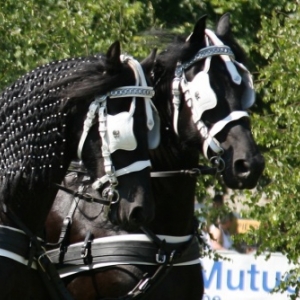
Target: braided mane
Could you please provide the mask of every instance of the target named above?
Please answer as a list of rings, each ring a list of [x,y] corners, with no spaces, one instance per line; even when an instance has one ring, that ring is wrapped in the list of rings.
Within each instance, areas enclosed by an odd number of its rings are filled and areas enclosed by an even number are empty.
[[[67,167],[68,161],[64,158],[69,154],[65,153],[68,136],[66,130],[70,114],[80,113],[85,115],[86,111],[75,109],[77,104],[86,109],[95,96],[103,94],[116,87],[120,86],[120,82],[126,81],[126,72],[130,68],[125,65],[115,65],[104,56],[96,55],[91,57],[67,59],[50,63],[37,68],[23,76],[3,91],[0,98],[0,193],[8,189],[16,189],[21,178],[23,183],[26,182],[32,187],[37,184],[52,180],[55,175],[53,170],[63,169]]]

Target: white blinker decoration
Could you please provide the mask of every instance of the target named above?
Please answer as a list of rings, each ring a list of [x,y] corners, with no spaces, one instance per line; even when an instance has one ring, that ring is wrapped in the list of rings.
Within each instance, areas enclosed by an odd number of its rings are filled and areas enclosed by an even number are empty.
[[[116,115],[107,115],[107,130],[108,144],[110,153],[112,153],[119,149],[124,150],[131,151],[137,148],[137,142],[133,130],[133,125],[134,121],[133,116],[135,108],[135,98],[131,104],[129,112],[122,112]]]
[[[214,108],[217,104],[217,98],[215,93],[211,87],[208,72],[210,65],[211,58],[206,58],[204,70],[198,73],[191,82],[186,82],[187,86],[187,91],[188,89],[190,94],[191,100],[191,105],[193,113],[193,119],[196,124],[200,119],[201,121],[202,114],[207,110]]]
[[[235,63],[239,68],[242,72],[242,80],[246,87],[246,89],[242,97],[242,105],[243,109],[247,109],[251,107],[255,102],[256,97],[254,87],[251,73],[248,70],[244,65],[236,61],[234,61]]]

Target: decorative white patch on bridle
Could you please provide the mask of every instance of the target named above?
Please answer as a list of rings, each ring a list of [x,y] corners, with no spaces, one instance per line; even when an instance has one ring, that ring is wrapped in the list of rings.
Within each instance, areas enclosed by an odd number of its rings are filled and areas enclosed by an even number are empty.
[[[255,92],[253,86],[252,76],[245,66],[234,59],[234,55],[231,49],[227,46],[217,37],[213,31],[205,29],[207,47],[199,50],[193,59],[183,64],[179,61],[175,71],[175,77],[172,85],[174,113],[173,120],[174,131],[178,134],[178,122],[180,102],[180,87],[189,108],[191,106],[193,120],[204,140],[203,147],[203,155],[207,158],[208,147],[219,156],[224,152],[216,138],[215,135],[221,131],[228,123],[244,117],[250,117],[246,111],[236,111],[232,112],[226,117],[218,122],[209,130],[201,119],[203,113],[207,110],[214,108],[217,104],[217,97],[210,84],[208,72],[210,68],[211,60],[213,56],[220,56],[224,62],[231,78],[234,83],[239,85],[243,82],[247,86],[242,98],[242,109],[247,109],[253,105],[255,101]],[[204,60],[204,67],[202,71],[197,74],[191,82],[188,82],[183,72],[199,60]],[[238,71],[242,71],[242,76]]]
[[[118,183],[117,177],[133,172],[140,171],[151,166],[150,160],[138,161],[126,167],[116,171],[111,160],[111,153],[119,149],[131,151],[137,148],[137,142],[133,130],[134,115],[136,104],[136,97],[144,98],[145,108],[147,118],[148,138],[148,145],[150,149],[156,148],[160,141],[160,120],[156,109],[151,99],[154,95],[153,88],[147,86],[145,76],[140,63],[129,56],[121,55],[121,61],[128,64],[134,72],[136,81],[136,86],[131,86],[121,87],[111,91],[104,95],[97,97],[90,105],[84,125],[83,132],[79,143],[77,153],[80,160],[84,143],[90,129],[95,122],[96,115],[98,114],[99,132],[102,142],[102,147],[101,149],[104,162],[105,175],[94,182],[92,186],[94,189],[98,189],[107,182],[110,182],[110,187],[103,191],[104,196],[108,197],[112,203],[118,202],[118,194],[115,188]],[[128,112],[122,112],[114,116],[107,114],[107,99],[121,98],[124,97],[132,97],[132,101]]]

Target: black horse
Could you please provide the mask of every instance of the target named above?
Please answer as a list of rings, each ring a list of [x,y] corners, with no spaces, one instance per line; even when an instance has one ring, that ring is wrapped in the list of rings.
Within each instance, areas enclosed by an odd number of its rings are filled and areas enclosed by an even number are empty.
[[[225,14],[220,20],[216,29],[216,34],[206,29],[205,16],[196,23],[193,34],[186,40],[178,40],[157,56],[154,70],[155,104],[161,116],[161,142],[158,148],[151,151],[152,173],[152,189],[155,201],[155,218],[148,224],[144,223],[140,230],[127,231],[108,222],[101,212],[101,205],[94,203],[80,202],[76,211],[72,208],[79,201],[71,195],[60,193],[49,216],[47,223],[47,231],[50,241],[54,242],[58,240],[62,224],[71,224],[68,220],[72,217],[72,225],[69,230],[63,229],[60,239],[63,247],[49,252],[51,259],[57,263],[68,289],[75,299],[131,299],[200,300],[203,295],[203,281],[199,255],[199,247],[197,237],[197,225],[193,217],[196,182],[196,177],[209,171],[221,173],[227,186],[240,189],[254,188],[264,168],[264,160],[252,136],[248,116],[246,109],[254,103],[254,93],[250,74],[242,64],[246,61],[243,51],[233,38],[230,31],[229,15]],[[89,184],[85,185],[81,175],[73,172],[66,180],[66,186],[75,191],[82,185],[89,191]],[[213,168],[206,170],[197,166],[201,149],[203,153],[213,164]],[[92,241],[90,232],[95,236]]]
[[[70,163],[79,156],[88,173],[93,187],[89,196],[108,206],[114,203],[111,209],[111,220],[126,227],[136,226],[152,219],[154,210],[150,180],[150,164],[148,146],[154,146],[158,142],[153,138],[154,112],[152,103],[153,89],[145,86],[146,79],[140,64],[129,56],[120,56],[120,42],[114,42],[108,50],[106,55],[98,55],[85,58],[71,59],[55,62],[42,66],[25,75],[1,93],[0,128],[0,150],[1,155],[0,174],[0,273],[1,299],[9,300],[24,299],[71,299],[45,253],[43,241],[37,237],[43,235],[45,221],[56,195],[59,185],[65,176]],[[154,55],[143,63],[144,70],[150,74],[152,68]],[[116,172],[122,172],[127,175],[116,178]],[[105,161],[105,173],[102,173],[103,156]],[[106,184],[106,189],[100,193],[101,184]],[[147,135],[152,143],[148,144]]]

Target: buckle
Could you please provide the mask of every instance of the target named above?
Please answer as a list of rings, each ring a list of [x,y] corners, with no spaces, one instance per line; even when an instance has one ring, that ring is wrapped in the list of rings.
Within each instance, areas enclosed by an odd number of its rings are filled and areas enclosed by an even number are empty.
[[[81,249],[81,258],[82,258],[85,265],[89,265],[92,264],[93,260],[92,252],[91,250],[92,242],[94,238],[93,234],[89,231],[88,231],[86,235],[86,237]]]
[[[145,291],[147,289],[149,282],[150,278],[148,277],[146,278],[142,281],[138,287],[139,290],[141,291]]]
[[[46,263],[54,264],[53,263],[51,259],[47,254],[46,250],[43,247],[43,249],[45,252],[40,255],[37,259],[37,264],[42,272],[47,273],[46,267]]]
[[[166,261],[166,256],[161,249],[159,249],[157,254],[156,255],[156,262],[159,264],[164,264]]]

